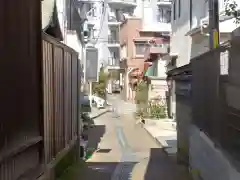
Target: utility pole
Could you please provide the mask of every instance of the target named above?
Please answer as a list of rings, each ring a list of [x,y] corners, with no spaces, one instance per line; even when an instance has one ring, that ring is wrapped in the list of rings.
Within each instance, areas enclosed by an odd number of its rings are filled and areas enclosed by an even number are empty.
[[[209,0],[209,31],[210,29],[209,44],[210,50],[213,49],[217,48],[219,45],[219,33],[219,4],[218,0]]]

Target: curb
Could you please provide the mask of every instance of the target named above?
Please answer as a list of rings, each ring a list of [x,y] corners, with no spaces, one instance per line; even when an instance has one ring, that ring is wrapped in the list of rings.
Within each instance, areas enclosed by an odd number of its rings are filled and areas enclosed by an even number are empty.
[[[144,127],[145,123],[144,125],[142,122],[139,123],[141,126],[147,133],[160,147],[167,156],[174,156],[177,154],[170,154],[166,151],[167,147],[164,147],[164,146],[161,142],[156,139],[158,138],[153,137],[151,133]]]

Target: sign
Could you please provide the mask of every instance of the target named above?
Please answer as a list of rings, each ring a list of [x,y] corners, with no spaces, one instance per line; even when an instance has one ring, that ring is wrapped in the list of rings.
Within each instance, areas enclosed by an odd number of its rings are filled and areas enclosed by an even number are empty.
[[[97,82],[98,80],[99,73],[98,68],[99,64],[98,61],[98,49],[96,48],[87,48],[86,51],[86,58],[85,75],[85,80],[91,82]]]

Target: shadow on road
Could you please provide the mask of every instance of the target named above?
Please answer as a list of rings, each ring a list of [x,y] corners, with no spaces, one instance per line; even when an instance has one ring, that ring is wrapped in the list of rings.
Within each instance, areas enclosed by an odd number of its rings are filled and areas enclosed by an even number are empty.
[[[161,179],[166,180],[188,180],[190,179],[186,168],[177,164],[175,156],[171,157],[167,156],[164,151],[160,148],[149,148],[149,158],[137,159],[140,162],[131,162],[131,160],[125,159],[128,162],[111,162],[110,159],[104,159],[104,162],[84,162],[82,161],[73,167],[69,171],[71,175],[65,176],[67,178],[61,178],[61,180],[96,180],[100,179],[107,180],[115,180],[119,179],[126,180],[157,180]],[[107,154],[111,152],[111,149],[98,149],[98,145],[101,141],[101,139],[104,135],[106,131],[106,126],[93,124],[92,128],[88,129],[88,145],[87,147],[95,150],[94,153],[97,154]],[[135,176],[135,173],[138,173],[137,167],[139,166],[144,159],[146,163],[145,166],[140,168],[140,175]]]
[[[178,165],[176,160],[176,156],[169,156],[166,154],[165,153],[162,148],[151,148],[150,151],[150,156],[149,160],[144,177],[144,180],[157,180],[161,179],[168,180],[190,180],[190,179],[187,168],[185,166],[179,165]]]
[[[118,179],[127,180],[157,180],[161,179],[166,180],[190,180],[188,173],[186,168],[177,164],[174,157],[169,157],[163,152],[161,148],[152,148],[150,150],[151,154],[146,168],[140,169],[140,173],[135,170],[139,162],[84,162],[77,168],[75,168],[75,172],[76,176],[73,178],[68,178],[68,180],[99,180],[97,179],[112,180]],[[100,153],[99,151],[94,153]],[[104,152],[107,153],[109,152]]]
[[[92,128],[91,127],[88,131],[88,143],[87,147],[93,149],[97,150],[98,146],[99,142],[100,144],[101,139],[105,133],[106,130],[105,125],[93,125]]]

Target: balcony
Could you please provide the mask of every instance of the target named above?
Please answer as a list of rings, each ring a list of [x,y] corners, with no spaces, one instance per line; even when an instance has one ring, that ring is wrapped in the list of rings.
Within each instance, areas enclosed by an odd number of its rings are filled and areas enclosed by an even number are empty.
[[[108,3],[111,7],[121,8],[128,7],[136,7],[137,5],[137,4],[136,0],[109,0]]]
[[[109,57],[108,60],[108,69],[120,69],[120,63],[119,59],[113,57]]]
[[[109,36],[108,39],[108,47],[120,47],[120,43],[119,38],[111,36]]]
[[[149,48],[149,53],[154,54],[167,54],[169,50],[169,45],[167,44],[161,44],[159,45],[151,45]]]
[[[113,25],[114,26],[122,24],[120,23],[122,22],[117,21],[116,17],[112,16],[108,16],[108,25]]]
[[[146,49],[144,57],[145,61],[147,59],[151,59],[151,55],[155,55],[162,54],[162,55],[170,53],[169,52],[169,44],[159,44],[157,45],[151,45],[148,47]]]
[[[172,4],[172,0],[157,0],[157,5],[171,5]]]

